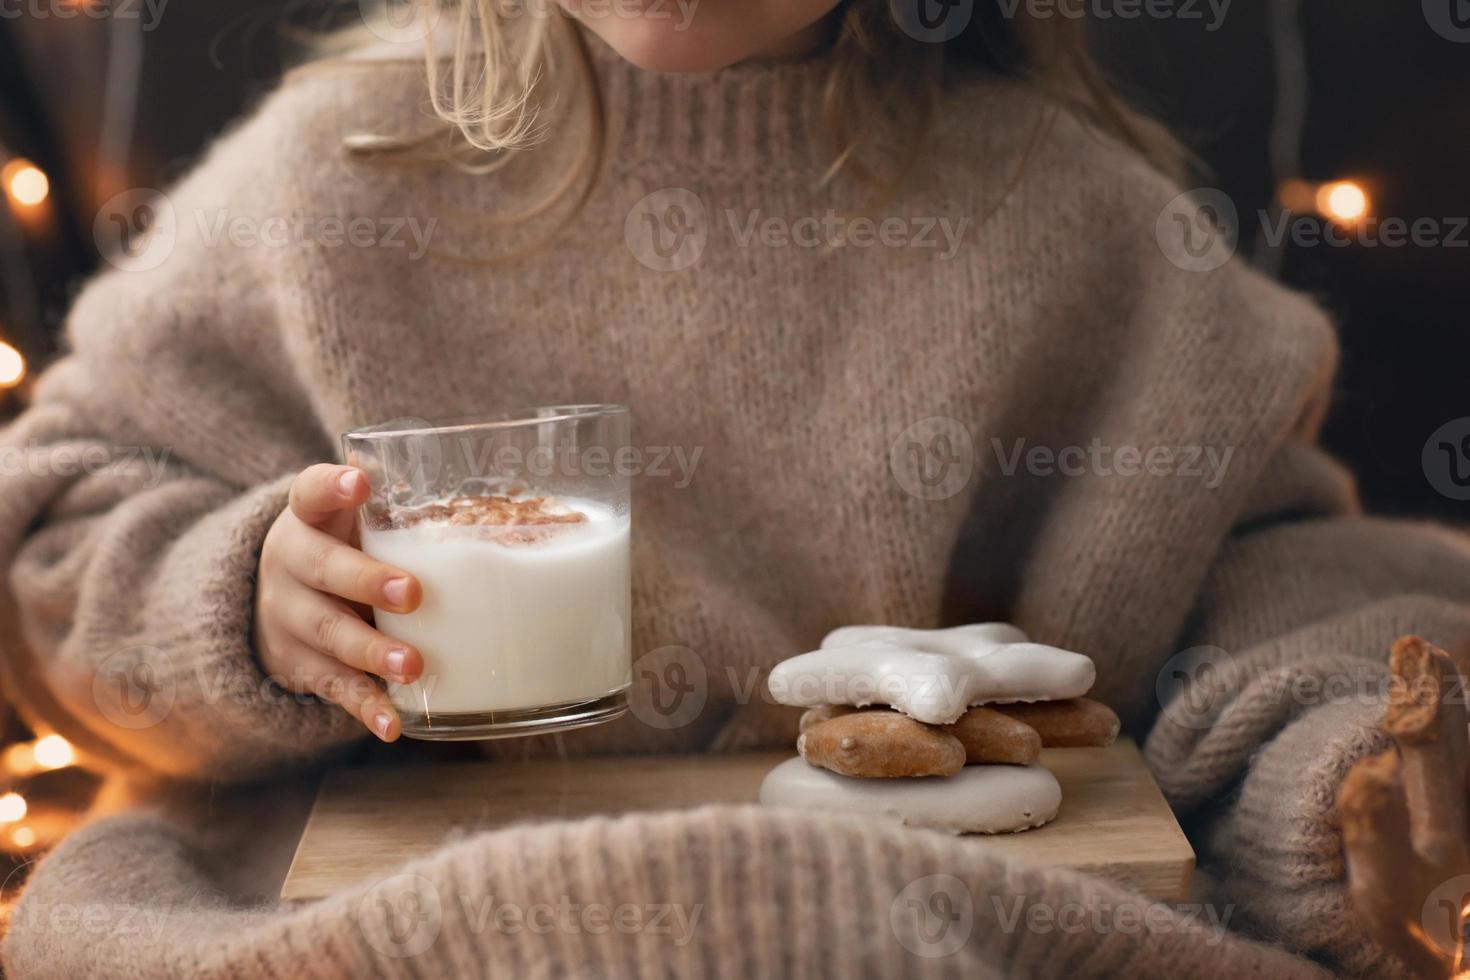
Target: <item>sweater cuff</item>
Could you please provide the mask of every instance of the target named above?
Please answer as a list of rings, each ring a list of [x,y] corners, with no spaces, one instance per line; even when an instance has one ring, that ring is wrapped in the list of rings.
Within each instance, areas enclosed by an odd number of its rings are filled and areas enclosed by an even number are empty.
[[[1297,951],[1326,959],[1355,974],[1384,968],[1385,955],[1369,940],[1354,916],[1348,897],[1340,820],[1336,800],[1342,781],[1356,762],[1391,745],[1378,726],[1385,708],[1377,692],[1363,690],[1349,700],[1312,707],[1285,728],[1261,750],[1241,787],[1238,803],[1207,834],[1203,843],[1211,865],[1221,876],[1222,895],[1238,909],[1239,925]]]
[[[172,624],[173,640],[160,636],[156,645],[139,649],[135,661],[104,664],[92,689],[102,716],[114,726],[131,730],[123,743],[150,767],[178,777],[235,780],[251,778],[281,767],[303,764],[364,734],[360,724],[339,707],[286,691],[267,678],[254,652],[252,633],[259,555],[267,532],[287,502],[290,476],[248,490],[198,519],[175,543],[147,592],[152,622]],[[127,679],[144,675],[147,699],[137,697],[140,687]],[[125,682],[110,683],[108,674]]]

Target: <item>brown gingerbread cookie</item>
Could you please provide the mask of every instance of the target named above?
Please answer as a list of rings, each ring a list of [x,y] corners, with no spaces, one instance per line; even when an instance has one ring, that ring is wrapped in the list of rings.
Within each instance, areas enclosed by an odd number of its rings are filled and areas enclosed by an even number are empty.
[[[954,735],[916,721],[901,713],[886,709],[852,711],[810,723],[798,738],[797,749],[806,762],[846,776],[864,778],[885,778],[954,775],[966,764],[966,749]]]
[[[804,733],[813,726],[819,723],[833,718],[863,710],[879,710],[877,709],[862,709],[847,705],[822,705],[805,710],[799,719],[799,733]]]
[[[1100,702],[1085,697],[1053,701],[991,705],[993,709],[1034,729],[1040,737],[1043,748],[1103,747],[1113,743],[1120,730],[1120,723],[1116,714],[1108,707]]]
[[[956,737],[965,748],[967,764],[1007,764],[1028,765],[1036,761],[1044,742],[1035,730],[1025,723],[993,708],[979,706],[971,708],[954,723],[942,726],[942,730]]]

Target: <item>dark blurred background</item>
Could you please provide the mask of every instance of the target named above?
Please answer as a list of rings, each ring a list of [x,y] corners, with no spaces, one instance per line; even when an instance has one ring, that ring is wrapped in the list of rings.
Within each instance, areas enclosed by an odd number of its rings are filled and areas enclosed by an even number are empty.
[[[1223,189],[1237,206],[1242,251],[1284,281],[1314,293],[1339,318],[1345,357],[1326,442],[1358,471],[1368,505],[1378,511],[1464,519],[1470,504],[1439,491],[1421,460],[1427,439],[1444,424],[1470,416],[1470,334],[1464,327],[1470,300],[1470,193],[1470,13],[1464,0],[1170,0],[1152,17],[1140,0],[1088,0],[1098,54],[1132,101],[1168,122],[1209,168],[1196,184]],[[25,358],[0,347],[0,419],[22,404],[27,379],[51,352],[70,297],[98,261],[92,223],[107,200],[129,187],[164,187],[188,168],[205,144],[272,84],[304,33],[357,16],[357,3],[310,7],[297,0],[183,2],[162,0],[22,0],[0,7],[0,164],[9,202],[0,215],[0,337]],[[1267,243],[1257,211],[1278,209],[1285,200],[1303,229],[1329,222],[1358,241],[1345,245]],[[1370,229],[1386,218],[1432,221],[1438,243],[1387,245]]]

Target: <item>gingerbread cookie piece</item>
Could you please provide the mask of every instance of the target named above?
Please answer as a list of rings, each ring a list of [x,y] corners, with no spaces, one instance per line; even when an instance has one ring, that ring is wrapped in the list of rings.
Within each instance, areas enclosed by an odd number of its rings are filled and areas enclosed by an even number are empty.
[[[1098,701],[1080,697],[1065,700],[994,706],[995,710],[1034,729],[1040,737],[1042,748],[1101,747],[1111,745],[1119,733],[1120,721],[1112,709]]]
[[[998,709],[982,706],[972,708],[953,724],[943,726],[941,730],[956,738],[963,746],[968,764],[1005,764],[1028,765],[1036,761],[1044,742],[1035,729]]]
[[[887,779],[856,779],[810,765],[798,757],[777,765],[763,780],[759,798],[763,805],[885,816],[911,826],[925,827],[952,833],[1001,833],[1021,831],[1044,824],[1054,818],[1062,801],[1060,787],[1052,773],[1040,766],[966,766],[953,776],[942,778]]]
[[[849,705],[819,705],[803,712],[799,721],[799,733],[804,733],[813,726],[822,722],[833,718],[863,710]]]
[[[868,710],[844,714],[813,724],[798,737],[797,750],[808,763],[849,777],[874,778],[949,776],[960,771],[967,761],[966,747],[954,735],[918,722],[900,713],[888,710]]]

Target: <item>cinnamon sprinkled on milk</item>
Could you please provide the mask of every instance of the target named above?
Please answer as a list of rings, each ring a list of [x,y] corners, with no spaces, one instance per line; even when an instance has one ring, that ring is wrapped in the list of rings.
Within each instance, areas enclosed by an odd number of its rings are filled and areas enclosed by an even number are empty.
[[[392,529],[403,529],[423,525],[457,527],[477,527],[492,529],[485,537],[503,545],[512,546],[539,543],[553,538],[562,526],[589,523],[588,513],[566,506],[558,498],[545,496],[517,497],[506,495],[456,496],[442,503],[431,503],[418,508],[396,512],[391,522]]]

